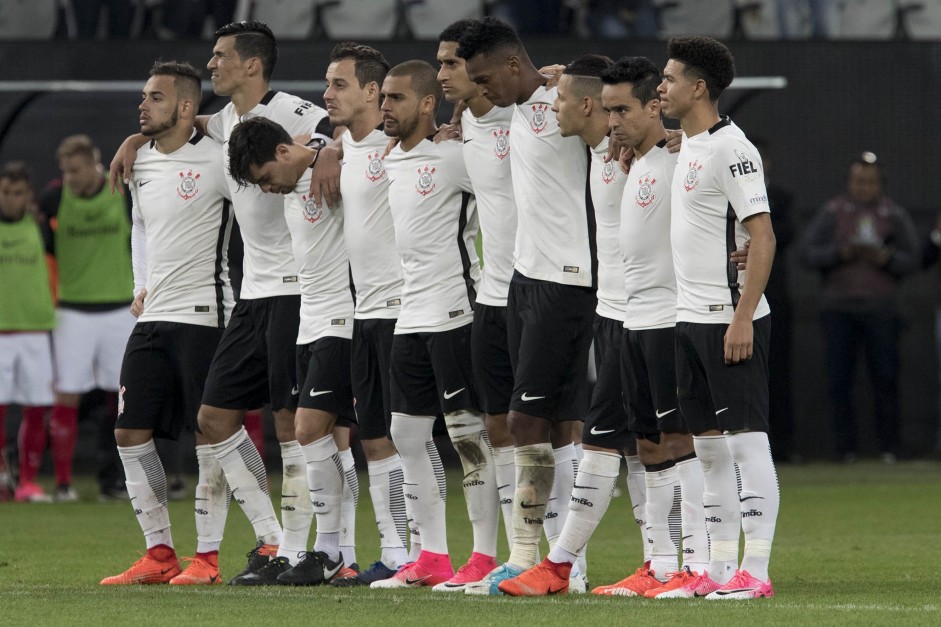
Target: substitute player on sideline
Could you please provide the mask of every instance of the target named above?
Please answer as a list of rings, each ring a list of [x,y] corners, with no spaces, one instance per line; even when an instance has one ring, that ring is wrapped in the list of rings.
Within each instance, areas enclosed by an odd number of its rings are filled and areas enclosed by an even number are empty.
[[[494,567],[495,545],[497,518],[482,518],[475,505],[485,499],[476,492],[483,491],[495,498],[493,460],[483,414],[479,411],[472,371],[470,344],[479,269],[474,243],[478,230],[476,208],[460,145],[453,142],[434,143],[435,117],[442,95],[434,68],[424,61],[408,61],[390,69],[382,86],[384,133],[399,140],[385,162],[397,246],[403,269],[403,306],[396,325],[391,357],[392,438],[403,459],[406,498],[412,501],[411,514],[422,536],[422,551],[417,561],[400,570],[394,577],[371,584],[375,588],[435,586],[454,577],[448,550],[445,516],[446,487],[444,473],[432,435],[435,414],[443,413],[451,440],[460,457],[464,471],[463,486],[474,537],[474,552],[464,568],[480,570],[481,563]]]
[[[139,149],[130,188],[133,205],[132,247],[136,296],[131,311],[139,319],[128,340],[121,371],[121,402],[114,433],[127,479],[126,485],[147,545],[147,553],[125,572],[102,580],[101,585],[170,583],[187,585],[222,583],[217,558],[226,518],[228,499],[225,477],[205,438],[196,429],[196,417],[210,363],[234,305],[228,278],[227,246],[232,224],[228,188],[223,175],[222,147],[193,129],[201,95],[200,73],[187,63],[157,62],[151,71],[139,104],[141,133],[152,141]],[[195,431],[199,478],[196,493],[197,554],[181,574],[170,531],[166,477],[153,437],[176,439],[184,428]]]
[[[718,113],[718,98],[734,77],[734,59],[726,46],[709,37],[671,38],[668,60],[659,89],[664,115],[678,119],[684,133],[671,190],[672,213],[671,238],[677,284],[677,379],[680,408],[694,437],[695,449],[704,469],[704,505],[709,511],[710,565],[690,587],[710,599],[746,599],[774,596],[767,569],[779,506],[779,487],[768,441],[768,358],[770,309],[763,293],[776,251],[760,155],[738,127]],[[727,257],[749,237],[748,270],[743,275]],[[738,568],[739,530],[745,535],[744,559]],[[736,465],[741,476],[741,492],[737,491]]]
[[[297,438],[306,459],[310,497],[317,520],[317,532],[314,547],[292,568],[285,557],[276,557],[259,575],[254,584],[271,583],[260,577],[262,572],[270,578],[277,570],[276,583],[291,585],[317,585],[330,582],[344,568],[344,558],[340,551],[341,504],[346,481],[333,432],[338,417],[353,419],[353,399],[350,382],[350,360],[353,307],[348,257],[343,240],[343,212],[341,206],[317,208],[307,195],[310,186],[311,166],[316,164],[317,150],[295,143],[285,129],[271,120],[257,116],[237,125],[231,133],[228,148],[230,177],[240,185],[257,185],[263,192],[285,194],[284,217],[290,230],[301,290],[300,326],[297,342],[297,368],[300,391],[299,405],[295,418]]]
[[[477,22],[461,36],[457,53],[466,60],[466,72],[495,106],[513,107],[511,169],[519,222],[515,248],[515,267],[507,304],[507,327],[515,380],[508,421],[514,442],[517,479],[513,510],[514,538],[510,559],[481,582],[464,590],[472,594],[499,594],[498,582],[518,575],[535,564],[544,520],[552,519],[554,530],[545,529],[552,545],[565,522],[577,463],[570,424],[558,424],[583,418],[577,399],[585,382],[597,283],[594,213],[587,187],[588,158],[586,146],[576,137],[562,138],[552,108],[556,89],[545,89],[546,78],[539,74],[512,28],[498,19],[486,18]],[[546,508],[553,498],[555,512]]]

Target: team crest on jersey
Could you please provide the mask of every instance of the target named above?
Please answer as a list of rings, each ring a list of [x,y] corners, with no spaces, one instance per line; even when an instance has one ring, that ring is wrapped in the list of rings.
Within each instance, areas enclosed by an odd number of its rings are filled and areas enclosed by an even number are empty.
[[[416,189],[419,194],[423,196],[426,196],[434,191],[436,187],[433,177],[437,168],[426,165],[422,168],[418,168],[418,182],[416,185]]]
[[[306,220],[311,223],[315,223],[322,219],[324,215],[324,211],[322,207],[317,207],[317,206],[312,198],[308,198],[306,195],[302,195],[302,199],[304,203],[303,208],[303,215]]]
[[[195,173],[191,170],[185,171],[187,172],[180,171],[179,174],[181,181],[177,189],[178,195],[185,200],[188,200],[198,194],[198,186],[197,182],[200,177],[200,173]]]
[[[617,164],[616,160],[612,160],[604,163],[602,171],[602,179],[605,184],[609,184],[614,181],[616,174],[615,168]]]
[[[689,169],[683,181],[684,188],[687,192],[692,191],[699,184],[699,173],[703,166],[697,159],[689,163]]]
[[[119,390],[118,402],[117,411],[117,415],[120,416],[123,414],[125,406],[124,395],[126,391],[126,386],[121,386]]]
[[[656,196],[653,191],[653,186],[656,182],[656,179],[651,179],[648,175],[639,179],[639,187],[635,199],[636,203],[642,208],[646,208],[648,206],[655,200]]]
[[[549,105],[542,103],[539,104],[532,105],[533,114],[530,122],[533,132],[540,133],[546,129],[548,124],[546,111],[549,109]]]
[[[374,182],[380,179],[385,175],[384,164],[378,151],[368,155],[368,164],[366,170],[366,176],[368,180]]]
[[[510,133],[509,129],[505,129],[501,127],[499,131],[493,131],[493,136],[495,137],[494,152],[497,157],[501,160],[505,159],[509,155],[510,151],[509,135]]]

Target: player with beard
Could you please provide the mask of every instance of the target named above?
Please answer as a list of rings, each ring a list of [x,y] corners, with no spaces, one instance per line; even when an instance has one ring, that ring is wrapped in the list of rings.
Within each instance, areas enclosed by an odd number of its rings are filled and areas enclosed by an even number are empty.
[[[151,141],[139,149],[130,188],[133,205],[132,245],[135,291],[132,313],[139,319],[127,343],[120,378],[122,402],[114,433],[134,511],[145,537],[148,552],[125,572],[102,580],[101,585],[169,583],[178,585],[221,584],[218,559],[229,499],[224,474],[205,437],[196,428],[196,417],[210,363],[234,305],[228,278],[227,246],[232,224],[228,187],[224,179],[222,147],[193,129],[201,95],[199,71],[186,63],[156,62],[144,87],[140,107],[141,133]],[[153,437],[176,439],[184,428],[195,432],[199,477],[196,493],[197,553],[182,574],[173,546],[167,502],[167,480]]]

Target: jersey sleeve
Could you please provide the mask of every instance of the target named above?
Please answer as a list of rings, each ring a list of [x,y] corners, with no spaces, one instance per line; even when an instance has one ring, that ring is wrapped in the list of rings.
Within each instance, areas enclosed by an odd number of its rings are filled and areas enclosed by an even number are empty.
[[[719,188],[724,192],[739,221],[743,221],[755,214],[770,212],[761,158],[757,150],[750,143],[736,141],[722,142],[715,158],[719,168],[717,175]]]
[[[220,111],[211,115],[206,126],[206,134],[212,139],[218,142],[222,142],[224,135],[224,122],[222,118],[222,112]]]
[[[455,185],[464,191],[473,194],[474,190],[470,177],[467,170],[461,142],[453,140],[447,140],[438,144],[442,152],[442,159],[445,163],[448,176]]]
[[[300,98],[288,98],[278,103],[276,121],[283,126],[292,137],[303,135],[317,136],[322,122],[326,119],[326,124],[329,125],[328,114],[324,109],[310,102]],[[332,141],[332,127],[329,127],[330,131],[329,135],[323,133],[323,138],[328,142]]]

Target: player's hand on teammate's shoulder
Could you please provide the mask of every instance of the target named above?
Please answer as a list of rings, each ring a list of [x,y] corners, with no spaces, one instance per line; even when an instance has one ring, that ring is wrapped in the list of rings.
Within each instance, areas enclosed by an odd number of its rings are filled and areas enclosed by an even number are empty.
[[[552,64],[554,65],[549,65],[539,68],[539,73],[546,77],[548,80],[545,86],[547,90],[556,86],[566,66],[562,64]]]
[[[341,156],[340,149],[334,144],[328,144],[319,150],[312,172],[310,192],[316,206],[320,207],[322,202],[325,202],[330,209],[336,208],[340,200],[339,182],[341,165]]]
[[[456,123],[450,123],[441,125],[438,129],[434,137],[434,142],[439,143],[443,141],[454,140],[462,140],[462,129],[459,121]]]
[[[678,153],[681,147],[682,131],[678,129],[666,129],[666,134],[667,142],[666,147],[670,153]]]
[[[136,159],[138,149],[149,141],[143,134],[135,134],[126,138],[118,148],[109,166],[109,188],[112,194],[117,190],[121,195],[125,192],[122,184],[130,184],[134,163]]]
[[[143,314],[144,310],[144,301],[148,292],[145,287],[138,292],[133,301],[130,310],[135,317],[139,317]]]

